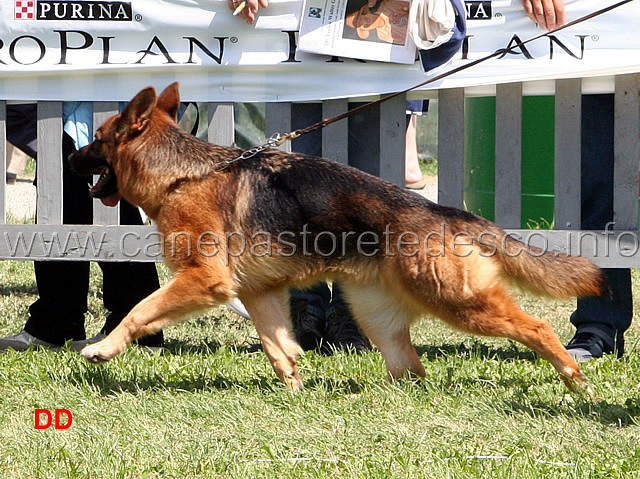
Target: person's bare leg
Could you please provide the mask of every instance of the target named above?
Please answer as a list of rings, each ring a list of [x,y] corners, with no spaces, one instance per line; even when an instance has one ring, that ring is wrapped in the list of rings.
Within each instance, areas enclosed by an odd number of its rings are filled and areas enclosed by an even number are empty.
[[[419,164],[417,145],[417,115],[411,115],[409,123],[406,131],[405,142],[405,183],[416,183],[423,180],[423,176]]]

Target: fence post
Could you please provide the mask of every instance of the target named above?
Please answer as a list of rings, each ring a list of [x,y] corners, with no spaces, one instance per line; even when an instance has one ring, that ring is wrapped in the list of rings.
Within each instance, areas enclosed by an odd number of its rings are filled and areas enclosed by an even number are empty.
[[[0,173],[2,179],[6,179],[7,154],[6,143],[6,101],[0,101],[0,165],[1,163]],[[6,181],[2,181],[0,188],[0,224],[6,224],[6,214],[7,210],[6,207]]]
[[[503,227],[508,228],[517,228],[521,227],[522,141],[522,83],[497,85],[496,89],[495,166],[495,221]]]
[[[233,146],[235,142],[234,116],[233,103],[214,103],[212,102],[207,105],[209,123],[208,124],[208,141],[221,146]]]
[[[379,176],[384,179],[404,188],[405,180],[405,172],[406,118],[406,95],[400,95],[384,102],[380,106],[380,133]]]
[[[40,101],[37,108],[37,138],[38,150],[37,173],[37,224],[62,224],[62,136],[63,132],[62,117],[63,111],[62,102],[46,101]]]
[[[322,129],[322,156],[337,161],[344,164],[348,164],[348,128],[344,126],[348,124],[348,119],[343,119]],[[323,108],[322,115],[324,120],[341,114],[348,110],[348,99],[338,99],[336,100],[327,100],[322,102]]]
[[[267,139],[275,133],[279,133],[283,135],[290,132],[292,128],[291,115],[291,103],[285,102],[281,103],[275,102],[270,102],[265,104],[265,132]],[[279,149],[285,152],[292,152],[291,141],[288,140],[279,147]]]
[[[117,207],[110,207],[106,206],[98,199],[93,199],[93,225],[115,225],[119,224],[120,212],[119,204]],[[93,131],[94,135],[100,126],[108,119],[118,113],[118,102],[93,102]]]
[[[555,164],[554,171],[554,207],[555,229],[579,230],[581,226],[581,83],[581,79],[556,80],[555,98],[554,155]]]
[[[614,160],[614,195],[615,229],[623,229],[634,230],[638,229],[638,186],[640,147],[640,73],[617,75],[615,85]]]
[[[440,90],[438,98],[438,204],[460,208],[464,208],[464,105],[465,99],[464,88]]]

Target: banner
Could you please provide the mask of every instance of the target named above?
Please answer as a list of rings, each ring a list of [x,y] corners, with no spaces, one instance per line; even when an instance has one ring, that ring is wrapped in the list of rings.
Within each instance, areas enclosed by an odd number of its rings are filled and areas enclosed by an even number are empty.
[[[181,81],[183,99],[190,101],[299,101],[375,95],[409,88],[427,79],[417,63],[407,65],[357,60],[296,51],[302,1],[273,0],[261,13],[254,25],[247,25],[241,18],[232,16],[225,0],[138,0],[126,1],[0,0],[0,98],[8,100],[128,100],[144,86],[153,85],[159,89],[176,80]],[[640,71],[640,0],[636,0],[618,9],[527,45],[428,87],[441,88],[556,78],[610,75]],[[462,51],[439,72],[470,62],[498,49],[516,44],[542,32],[524,14],[520,0],[466,1],[468,32]],[[599,0],[576,0],[565,3],[569,21],[613,3]],[[324,0],[329,6],[334,0]]]

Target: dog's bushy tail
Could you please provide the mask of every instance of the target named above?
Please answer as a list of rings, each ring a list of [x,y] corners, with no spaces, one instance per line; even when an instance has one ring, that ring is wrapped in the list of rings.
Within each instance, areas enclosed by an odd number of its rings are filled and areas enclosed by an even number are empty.
[[[560,298],[598,296],[607,296],[610,291],[605,277],[601,269],[585,258],[547,251],[535,247],[529,246],[507,235],[504,231],[500,230],[502,234],[502,244],[497,249],[495,256],[499,263],[504,274],[519,286],[536,294]]]
[[[469,228],[477,240],[484,256],[492,257],[505,277],[520,287],[538,295],[560,298],[583,297],[605,297],[609,295],[609,286],[602,270],[586,258],[548,251],[526,244],[509,235],[497,225],[483,218],[475,217],[472,221],[467,220],[464,227]]]

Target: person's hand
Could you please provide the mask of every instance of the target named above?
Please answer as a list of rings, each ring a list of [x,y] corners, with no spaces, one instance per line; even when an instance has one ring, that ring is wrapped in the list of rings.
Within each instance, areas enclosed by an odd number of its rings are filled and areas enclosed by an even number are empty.
[[[252,24],[254,23],[256,15],[260,7],[267,8],[270,0],[247,0],[247,5],[238,15],[239,17],[244,19],[247,23]],[[227,0],[228,6],[233,12],[241,2],[243,0]]]
[[[545,29],[550,30],[557,28],[565,24],[565,19],[564,0],[522,0],[525,12],[530,19]]]

